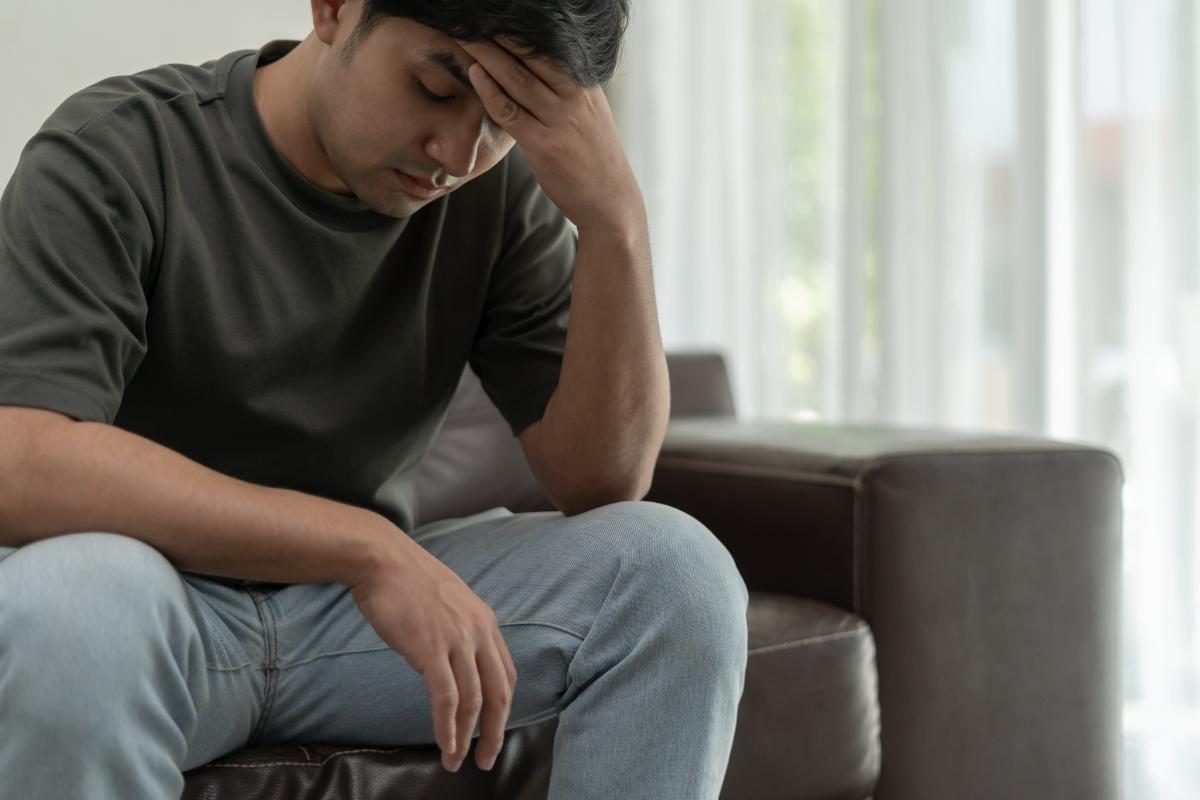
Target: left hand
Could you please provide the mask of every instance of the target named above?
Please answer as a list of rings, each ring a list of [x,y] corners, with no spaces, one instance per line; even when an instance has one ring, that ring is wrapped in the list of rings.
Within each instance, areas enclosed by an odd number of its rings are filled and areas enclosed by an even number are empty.
[[[458,41],[458,45],[477,60],[467,73],[489,116],[522,146],[541,189],[580,230],[632,231],[644,225],[644,200],[618,135],[616,124],[606,96],[600,87],[583,87],[547,59],[520,53],[515,41],[502,36],[493,40],[477,42]]]

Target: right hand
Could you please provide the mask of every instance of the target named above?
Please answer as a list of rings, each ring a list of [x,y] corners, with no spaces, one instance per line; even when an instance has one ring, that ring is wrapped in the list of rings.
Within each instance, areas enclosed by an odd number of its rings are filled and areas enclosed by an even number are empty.
[[[430,694],[435,738],[446,770],[456,772],[467,754],[476,723],[481,724],[475,762],[484,770],[500,751],[518,675],[492,609],[452,570],[402,533],[387,555],[350,588],[359,609],[385,643],[402,656],[423,678]]]

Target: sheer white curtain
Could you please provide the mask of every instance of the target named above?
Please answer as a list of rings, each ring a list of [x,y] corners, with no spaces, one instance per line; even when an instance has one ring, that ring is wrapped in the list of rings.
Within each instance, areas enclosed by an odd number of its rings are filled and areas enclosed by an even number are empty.
[[[636,5],[623,66],[611,89],[619,124],[649,203],[663,334],[669,348],[720,346],[729,355],[741,414],[1030,432],[1100,444],[1120,454],[1126,470],[1124,583],[1125,797],[1129,800],[1200,798],[1200,302],[1200,63],[1200,12],[1191,0],[644,0]]]
[[[664,325],[665,345],[723,346],[740,354],[751,352],[758,342],[768,341],[760,312],[762,289],[767,270],[751,266],[747,243],[756,240],[753,203],[761,190],[752,172],[755,143],[748,95],[747,52],[754,44],[748,11],[741,3],[699,4],[691,0],[647,0],[636,5],[622,64],[611,88],[623,135],[648,202],[655,257],[675,267],[656,273],[656,288],[661,315],[672,322]],[[755,374],[751,363],[737,364],[742,389],[752,396],[757,388],[744,382]],[[698,58],[696,54],[710,52],[720,56]]]

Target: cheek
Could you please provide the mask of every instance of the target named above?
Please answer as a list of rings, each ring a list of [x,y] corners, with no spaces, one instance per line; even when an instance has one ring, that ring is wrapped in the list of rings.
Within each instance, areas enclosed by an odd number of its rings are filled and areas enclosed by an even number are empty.
[[[344,149],[363,150],[371,146],[370,141],[373,137],[373,133],[379,122],[375,117],[377,113],[370,104],[360,102],[358,97],[346,96],[341,99],[327,120],[327,125],[337,132],[337,141]]]
[[[348,91],[342,99],[341,106],[334,122],[344,134],[343,138],[356,148],[358,157],[369,161],[372,157],[389,156],[396,151],[397,143],[404,141],[410,132],[408,121],[411,112],[398,102],[392,94],[375,87],[360,84],[356,90]]]

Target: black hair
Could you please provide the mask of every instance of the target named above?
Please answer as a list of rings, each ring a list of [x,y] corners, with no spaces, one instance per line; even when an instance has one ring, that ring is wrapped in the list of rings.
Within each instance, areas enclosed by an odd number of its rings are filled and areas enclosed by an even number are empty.
[[[593,86],[607,82],[615,72],[628,19],[630,0],[363,0],[362,14],[343,51],[343,57],[348,61],[362,38],[387,16],[403,17],[436,29],[456,39],[477,41],[502,35],[512,38],[532,55],[546,57],[563,69],[580,85]]]

